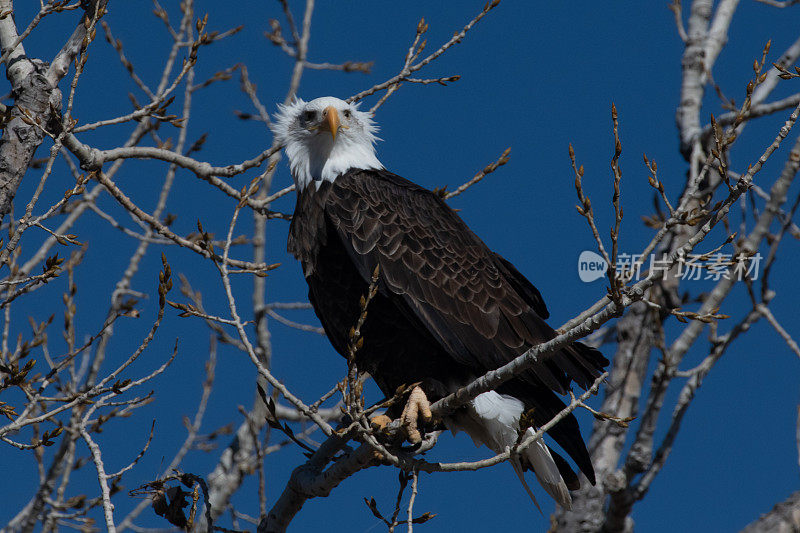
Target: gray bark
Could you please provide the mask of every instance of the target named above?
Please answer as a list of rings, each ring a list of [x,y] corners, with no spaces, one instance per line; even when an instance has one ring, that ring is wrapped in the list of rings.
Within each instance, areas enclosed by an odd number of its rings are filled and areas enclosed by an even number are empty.
[[[12,55],[8,61],[7,75],[12,87],[11,93],[14,103],[12,107],[6,110],[6,117],[10,118],[3,128],[3,134],[0,140],[0,220],[11,211],[13,199],[25,173],[37,149],[45,137],[44,129],[50,128],[60,119],[61,99],[61,92],[49,83],[46,76],[46,64],[38,60],[27,58],[24,54]],[[0,32],[3,54],[13,43],[15,32]]]
[[[795,533],[800,531],[800,490],[792,494],[788,499],[776,505],[768,512],[742,530],[742,533]]]
[[[71,63],[83,47],[86,35],[86,21],[94,17],[96,8],[105,8],[108,0],[85,0],[80,4],[85,10],[84,15],[71,36],[54,59],[51,65],[39,59],[32,59],[27,56],[18,34],[14,17],[12,0],[0,0],[0,12],[12,13],[0,21],[0,46],[3,56],[7,56],[6,65],[7,77],[11,85],[12,106],[6,109],[3,118],[3,134],[0,140],[0,220],[11,212],[13,201],[17,191],[36,151],[46,137],[45,131],[55,134],[61,131],[62,94],[57,85],[68,72]]]

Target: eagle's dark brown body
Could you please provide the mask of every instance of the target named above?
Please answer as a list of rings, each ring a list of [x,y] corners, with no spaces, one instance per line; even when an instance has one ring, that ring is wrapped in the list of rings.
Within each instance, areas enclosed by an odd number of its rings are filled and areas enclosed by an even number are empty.
[[[301,261],[309,287],[309,298],[333,346],[342,356],[348,352],[348,334],[360,315],[359,299],[366,294],[375,265],[380,265],[378,292],[369,305],[367,319],[361,330],[364,344],[357,354],[358,368],[370,372],[385,395],[392,396],[398,386],[421,381],[428,398],[433,401],[516,357],[534,345],[552,339],[555,333],[543,320],[549,316],[539,291],[504,259],[490,250],[439,196],[385,170],[350,170],[331,182],[309,185],[299,194],[289,237],[289,250]],[[577,343],[501,386],[498,392],[519,398],[533,414],[537,426],[546,423],[565,406],[555,393],[565,393],[572,380],[586,389],[609,362],[597,351]],[[548,432],[594,483],[593,470],[575,418],[571,414]],[[568,486],[578,482],[564,460],[555,459]]]

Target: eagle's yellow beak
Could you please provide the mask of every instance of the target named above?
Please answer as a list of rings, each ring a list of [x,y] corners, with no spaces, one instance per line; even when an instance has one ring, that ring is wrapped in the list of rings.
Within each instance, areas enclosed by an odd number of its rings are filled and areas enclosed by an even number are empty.
[[[334,141],[337,135],[340,124],[339,116],[336,108],[332,106],[329,106],[323,111],[324,117],[320,127],[321,130],[330,132]]]

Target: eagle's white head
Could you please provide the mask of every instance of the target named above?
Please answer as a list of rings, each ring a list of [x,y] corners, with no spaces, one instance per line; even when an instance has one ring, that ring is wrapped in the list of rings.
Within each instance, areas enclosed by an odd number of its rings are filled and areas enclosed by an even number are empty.
[[[376,156],[374,144],[378,139],[375,134],[377,130],[370,113],[359,111],[357,104],[351,104],[334,97],[323,97],[307,102],[297,98],[287,106],[280,105],[272,127],[273,132],[279,142],[283,145],[290,164],[292,176],[299,190],[303,190],[311,182],[333,181],[350,168],[363,169],[383,169],[382,165]]]

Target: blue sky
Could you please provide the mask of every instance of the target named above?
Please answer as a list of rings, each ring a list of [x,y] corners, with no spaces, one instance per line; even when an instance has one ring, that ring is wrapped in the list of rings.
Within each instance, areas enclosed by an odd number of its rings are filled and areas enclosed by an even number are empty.
[[[623,175],[622,202],[625,214],[619,248],[632,254],[641,250],[652,235],[640,220],[654,211],[642,154],[658,161],[659,175],[672,199],[681,189],[687,167],[680,156],[674,118],[679,99],[681,43],[665,2],[607,2],[540,3],[507,1],[490,14],[460,44],[418,74],[427,78],[460,74],[461,80],[448,86],[403,86],[377,113],[381,128],[378,155],[387,168],[427,187],[458,186],[511,146],[511,162],[451,203],[489,245],[512,261],[543,292],[556,327],[605,294],[604,282],[582,283],[577,276],[577,255],[595,246],[584,219],[578,215],[567,147],[571,142],[586,171],[584,186],[593,203],[602,235],[611,227],[611,102],[619,109]],[[799,362],[766,323],[759,323],[727,353],[704,383],[690,409],[670,460],[632,516],[639,531],[738,530],[798,487],[796,428]],[[309,57],[314,62],[376,61],[371,75],[306,70],[299,93],[305,99],[326,95],[347,97],[397,73],[421,16],[429,23],[428,51],[434,50],[477,13],[483,2],[440,3],[413,1],[400,3],[320,2],[313,18]],[[180,350],[175,364],[153,384],[158,400],[98,435],[113,470],[127,464],[140,450],[153,417],[158,420],[152,449],[123,481],[127,491],[155,477],[185,436],[181,419],[195,412],[209,335],[201,321],[169,315],[155,342],[128,377],[144,374],[162,361],[178,337]],[[415,509],[439,515],[425,527],[431,531],[546,530],[553,503],[535,487],[546,514],[542,517],[532,506],[509,466],[504,465],[474,473],[423,475]],[[241,61],[247,65],[262,102],[271,110],[285,95],[292,62],[262,36],[269,18],[283,19],[278,3],[241,1],[235,9],[212,2],[198,2],[197,13],[209,12],[209,29],[223,30],[244,23],[242,33],[200,51],[197,81]],[[208,141],[197,157],[217,165],[235,162],[259,153],[272,139],[261,123],[236,120],[234,110],[253,111],[235,80],[195,94],[195,112],[189,124],[191,139],[209,131]],[[740,102],[755,59],[768,39],[772,39],[772,61],[796,38],[797,10],[778,10],[750,1],[741,4],[713,76],[725,93]],[[90,245],[85,264],[76,272],[79,337],[93,333],[105,317],[109,294],[136,245],[88,214],[73,232]],[[384,467],[370,469],[344,482],[329,498],[310,500],[295,521],[294,530],[382,531],[361,499],[374,496],[382,510],[392,512],[397,472]],[[307,401],[313,401],[343,375],[345,364],[322,337],[299,333],[273,322],[274,374]],[[128,112],[128,91],[143,99],[117,62],[115,53],[99,35],[78,92],[75,114],[83,123]],[[111,1],[108,21],[143,80],[155,85],[169,39],[146,3],[130,3]],[[228,346],[220,346],[215,387],[202,431],[241,421],[237,405],[252,406],[255,373],[248,359]],[[168,212],[178,213],[175,232],[190,233],[199,217],[207,230],[223,235],[236,204],[186,171],[180,171]],[[269,261],[284,264],[267,279],[267,301],[303,301],[306,291],[298,264],[284,252],[288,223],[273,220],[268,227]],[[797,242],[789,239],[773,272],[774,313],[791,333],[800,325],[795,311]],[[183,272],[202,293],[211,314],[228,314],[221,283],[213,268],[184,251],[171,246],[165,250],[175,272]],[[160,164],[129,162],[116,180],[143,209],[153,209],[164,172]],[[783,114],[750,124],[734,150],[732,168],[741,170],[758,157],[785,118]],[[26,489],[8,495],[0,516],[5,522],[28,496],[34,464],[29,454],[6,448],[0,465]],[[74,13],[48,19],[25,43],[30,56],[51,58],[74,25]],[[276,500],[293,467],[304,460],[299,448],[290,448],[266,458],[268,508]],[[111,345],[110,365],[123,359],[149,326],[156,302],[142,302],[142,319],[122,323]],[[60,279],[16,308],[15,329],[24,331],[28,314],[42,320],[61,309],[42,309],[42,302],[59,301],[66,284]],[[489,451],[475,448],[465,435],[444,435],[428,459],[450,460],[486,457]],[[134,288],[153,294],[160,260],[154,247],[134,281]],[[101,149],[116,146],[129,132],[127,125],[84,136]],[[212,468],[218,453],[192,452],[182,469],[204,476]],[[251,479],[233,500],[242,512],[258,514],[255,485]],[[747,312],[747,295],[738,289],[721,308],[735,320]],[[769,185],[779,171],[788,149],[784,147],[755,181]],[[55,200],[73,181],[63,167],[44,195]],[[76,473],[76,486],[94,495],[97,485],[90,465]],[[248,306],[252,284],[242,277],[233,287],[244,310]],[[692,368],[708,351],[702,338],[680,368]],[[702,119],[721,111],[713,92],[707,96]],[[107,196],[100,203],[128,225],[130,221]],[[123,496],[115,500],[119,519],[136,502]],[[291,182],[284,162],[276,175],[276,189]],[[777,98],[797,91],[797,83],[786,82],[774,93]],[[717,230],[700,249],[711,250],[725,237]],[[311,312],[291,312],[290,319],[316,324]],[[163,524],[147,510],[138,523],[153,527]],[[17,23],[23,27],[31,16],[19,1]],[[275,209],[292,211],[294,196],[276,202]],[[684,287],[696,295],[712,288],[707,282]],[[236,234],[251,231],[250,217],[244,217]],[[667,340],[674,339],[680,325],[670,320]],[[237,189],[250,181],[252,173],[231,182]],[[580,415],[587,436],[591,423],[587,412]],[[58,331],[50,334],[57,354]],[[177,21],[176,6],[164,3]],[[165,127],[162,136],[177,134]]]

